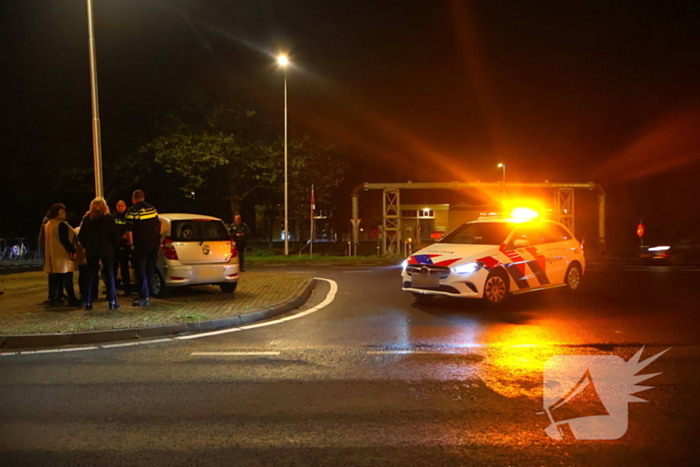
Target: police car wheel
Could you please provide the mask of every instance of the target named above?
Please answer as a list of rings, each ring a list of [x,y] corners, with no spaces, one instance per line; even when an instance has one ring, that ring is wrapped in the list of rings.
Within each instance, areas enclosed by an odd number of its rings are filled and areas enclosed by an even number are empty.
[[[484,287],[483,299],[489,306],[498,306],[507,300],[509,296],[509,288],[508,277],[503,271],[495,270],[490,273],[485,282]]]
[[[565,276],[566,290],[572,293],[577,291],[580,287],[581,283],[581,269],[578,263],[572,263],[568,268]]]
[[[161,274],[157,269],[154,275],[151,289],[151,293],[153,297],[159,298],[163,298],[167,297],[170,291],[170,288],[166,286]]]

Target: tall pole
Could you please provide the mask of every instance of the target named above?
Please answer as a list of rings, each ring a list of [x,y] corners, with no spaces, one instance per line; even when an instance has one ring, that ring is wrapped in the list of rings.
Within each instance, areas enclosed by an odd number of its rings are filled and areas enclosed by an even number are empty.
[[[89,39],[90,72],[91,78],[92,121],[95,182],[95,189],[96,197],[104,197],[102,170],[101,135],[99,113],[98,91],[97,82],[96,61],[93,19],[92,0],[87,0]]]
[[[310,222],[310,257],[313,257],[313,252],[314,230],[314,221],[315,201],[314,186],[312,183],[311,190],[311,199]]]
[[[287,78],[286,67],[284,70],[284,228],[285,232],[284,247],[284,252],[285,256],[289,256],[289,242],[288,219],[288,128],[287,105]]]
[[[498,167],[502,168],[502,204],[505,208],[506,188],[506,184],[505,186],[506,180],[506,167],[504,163],[500,163],[499,162]]]

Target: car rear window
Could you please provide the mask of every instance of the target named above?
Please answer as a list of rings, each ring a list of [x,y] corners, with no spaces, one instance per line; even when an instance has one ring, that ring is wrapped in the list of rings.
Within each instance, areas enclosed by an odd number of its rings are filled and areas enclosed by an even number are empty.
[[[230,236],[223,222],[216,220],[178,220],[172,222],[171,231],[171,237],[173,241],[185,242],[192,241],[230,241]]]
[[[480,222],[478,223],[467,223],[457,228],[441,239],[439,243],[458,244],[500,245],[504,242],[515,225],[510,223],[498,222]]]

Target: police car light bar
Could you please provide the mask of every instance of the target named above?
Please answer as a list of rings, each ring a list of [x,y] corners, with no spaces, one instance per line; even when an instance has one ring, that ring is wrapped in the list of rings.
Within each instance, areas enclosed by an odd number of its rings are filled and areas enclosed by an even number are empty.
[[[524,207],[520,207],[512,210],[511,215],[513,219],[523,220],[530,219],[535,219],[539,217],[539,213],[532,209]]]

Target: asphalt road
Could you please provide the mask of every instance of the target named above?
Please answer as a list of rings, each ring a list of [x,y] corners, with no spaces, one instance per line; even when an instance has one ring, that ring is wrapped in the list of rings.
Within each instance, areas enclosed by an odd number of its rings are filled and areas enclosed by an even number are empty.
[[[699,465],[700,447],[696,441],[700,408],[700,302],[696,295],[700,268],[658,268],[611,265],[590,268],[580,294],[572,297],[558,291],[517,296],[504,309],[495,311],[471,302],[443,299],[428,307],[415,304],[411,296],[400,291],[399,270],[394,267],[286,267],[287,272],[331,279],[338,289],[331,304],[315,310],[336,289],[330,282],[321,281],[305,310],[313,311],[299,318],[247,330],[187,340],[49,354],[0,356],[0,465],[622,465]],[[543,411],[543,378],[548,358],[558,356],[618,356],[627,361],[644,345],[643,359],[671,348],[641,373],[662,373],[642,385],[654,387],[636,395],[650,402],[623,404],[630,416],[622,438],[602,440],[552,439],[544,432],[550,423]],[[585,411],[595,404],[586,394],[577,406]],[[605,381],[597,379],[598,392],[605,397]]]

